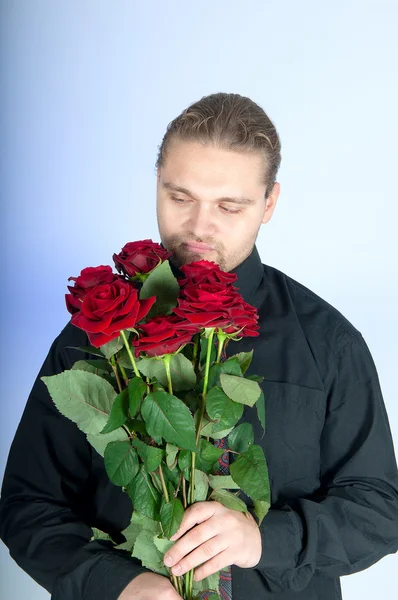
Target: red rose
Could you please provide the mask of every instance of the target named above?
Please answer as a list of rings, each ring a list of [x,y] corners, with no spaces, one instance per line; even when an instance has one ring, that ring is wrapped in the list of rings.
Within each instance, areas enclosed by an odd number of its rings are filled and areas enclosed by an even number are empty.
[[[174,315],[154,317],[146,323],[139,326],[140,337],[134,341],[135,353],[137,357],[143,352],[152,357],[176,352],[182,345],[191,341],[194,334],[198,331],[197,327],[189,323]]]
[[[178,300],[178,307],[172,309],[174,313],[200,328],[208,328],[213,327],[221,329],[226,333],[230,334],[239,332],[239,336],[257,336],[259,327],[258,322],[258,316],[256,308],[245,302],[242,297],[234,286],[214,282],[188,285],[183,288],[181,296]]]
[[[117,270],[124,273],[127,277],[133,277],[139,274],[145,274],[150,272],[158,265],[160,261],[165,261],[170,257],[170,253],[158,244],[149,239],[139,241],[126,243],[119,254],[113,254],[113,258]]]
[[[83,269],[78,277],[69,277],[68,281],[74,280],[74,286],[67,286],[67,287],[71,294],[65,294],[65,298],[67,309],[72,315],[81,309],[83,299],[88,291],[99,284],[104,283],[112,283],[118,276],[113,273],[110,266],[101,265],[97,267],[88,267]]]
[[[88,291],[84,297],[80,310],[72,316],[71,323],[87,332],[90,342],[93,346],[98,347],[117,337],[122,329],[135,327],[138,322],[146,316],[156,299],[155,295],[147,299],[139,300],[137,289],[130,283],[117,278],[111,283],[100,284]]]
[[[180,269],[186,277],[185,279],[180,279],[178,284],[182,287],[187,284],[211,283],[215,282],[216,283],[231,284],[237,280],[237,275],[233,273],[229,273],[221,270],[219,266],[213,261],[202,260],[189,263],[180,267]]]

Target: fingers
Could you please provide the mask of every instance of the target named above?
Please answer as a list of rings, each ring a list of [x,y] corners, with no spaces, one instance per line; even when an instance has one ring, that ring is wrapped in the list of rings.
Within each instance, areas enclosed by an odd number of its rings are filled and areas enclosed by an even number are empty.
[[[164,558],[165,566],[172,567],[176,565],[185,557],[194,550],[218,535],[222,530],[221,525],[210,521],[206,521],[198,525],[185,534],[166,554]],[[181,574],[181,572],[173,571],[174,574]],[[220,551],[219,549],[211,555]],[[209,545],[205,548],[208,549]]]
[[[221,555],[228,547],[228,542],[222,535],[215,536],[200,545],[194,550],[179,561],[172,569],[172,573],[175,575],[182,575],[191,570],[204,563],[211,565],[211,561],[216,557]],[[219,569],[214,569],[216,570],[211,572],[215,572]]]
[[[196,581],[200,581],[205,578],[231,565],[231,561],[228,557],[228,551],[226,550],[218,554],[201,566],[195,570],[194,579]]]
[[[208,502],[198,502],[189,507],[185,512],[179,529],[170,539],[173,541],[177,540],[195,525],[202,523],[213,516],[216,511],[218,503],[206,501]]]

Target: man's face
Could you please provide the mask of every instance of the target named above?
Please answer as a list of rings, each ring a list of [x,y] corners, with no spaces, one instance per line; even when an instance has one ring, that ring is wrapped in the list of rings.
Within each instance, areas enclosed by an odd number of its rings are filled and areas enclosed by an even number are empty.
[[[164,166],[157,171],[157,221],[161,240],[165,248],[173,254],[173,260],[178,266],[202,259],[216,262],[223,271],[231,271],[250,255],[256,240],[260,226],[271,218],[279,193],[279,183],[275,184],[266,206],[265,195],[265,185],[260,183],[263,166],[263,159],[260,154],[255,154],[232,152],[194,142],[174,141],[169,147]]]

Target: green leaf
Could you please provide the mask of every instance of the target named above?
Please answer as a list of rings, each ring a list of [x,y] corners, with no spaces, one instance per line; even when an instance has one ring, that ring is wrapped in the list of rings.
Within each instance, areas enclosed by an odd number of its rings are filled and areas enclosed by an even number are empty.
[[[153,541],[155,545],[158,550],[162,555],[163,556],[172,548],[175,542],[169,540],[165,538],[160,538],[159,536],[155,536]]]
[[[209,479],[207,475],[203,472],[201,470],[195,469],[195,474],[194,497],[195,502],[205,501],[207,498],[207,494],[209,486]]]
[[[254,503],[254,511],[257,517],[259,522],[258,525],[260,526],[264,517],[266,516],[270,507],[270,502],[265,500],[255,500]]]
[[[252,445],[246,452],[238,457],[238,459],[230,464],[230,472],[234,480],[246,494],[254,500],[268,500],[270,496],[270,491],[267,464],[262,448],[257,445]]]
[[[162,533],[160,523],[149,518],[138,511],[134,509],[129,526],[121,532],[126,539],[127,540],[114,548],[118,549],[132,551],[133,546],[140,532],[144,529],[150,531],[155,535]]]
[[[104,457],[105,450],[108,444],[115,441],[124,441],[128,439],[127,433],[124,429],[120,428],[106,434],[87,434],[86,437],[88,441],[99,454]]]
[[[186,392],[185,393],[182,398],[184,402],[189,408],[193,414],[197,409],[198,409],[201,404],[201,394],[198,393],[194,390],[190,390]]]
[[[138,432],[144,436],[147,436],[148,434],[146,430],[145,424],[142,420],[136,419],[129,419],[125,422],[130,431]]]
[[[162,496],[161,500],[163,501],[164,500],[163,495],[163,490],[161,481],[159,475],[156,473],[158,472],[150,472],[149,474],[154,485],[157,490],[161,495]]]
[[[139,467],[139,463],[136,450],[132,447],[129,440],[120,442],[118,441],[109,443],[105,449],[104,462],[106,471],[111,482],[119,486],[127,486],[137,474]]]
[[[166,462],[167,466],[171,469],[175,468],[177,464],[177,459],[178,447],[168,443],[166,445]]]
[[[239,404],[230,399],[219,387],[213,387],[206,396],[206,409],[208,414],[211,419],[216,421],[217,425],[216,430],[223,430],[234,426],[239,421],[243,414],[243,404]]]
[[[127,350],[125,345],[118,352],[117,356],[114,356],[116,363],[121,366],[128,370],[132,371],[132,376],[135,376],[135,374],[133,366]],[[134,338],[130,339],[130,348],[134,355],[133,345],[134,347],[134,342],[137,336],[134,335]],[[128,331],[124,330],[127,336]]]
[[[196,384],[196,375],[192,363],[182,353],[172,355],[170,363],[170,368],[173,392],[175,392],[193,389]],[[140,372],[151,380],[156,379],[163,388],[168,388],[168,383],[166,369],[163,359],[154,357],[150,358],[143,358],[137,361],[137,366]]]
[[[133,377],[129,382],[128,386],[129,408],[130,415],[133,419],[138,411],[143,397],[147,390],[146,384],[141,377]]]
[[[163,458],[164,454],[164,450],[151,446],[149,446],[137,438],[134,438],[132,444],[137,450],[138,454],[143,461],[147,472],[151,472],[157,470]]]
[[[196,383],[196,376],[192,362],[187,359],[182,353],[177,354],[173,354],[170,363],[170,368],[173,391],[177,392],[178,391],[189,390],[195,387]]]
[[[166,485],[169,497],[170,498],[175,497],[175,489],[171,481],[167,481]]]
[[[123,348],[124,344],[123,339],[119,336],[113,339],[109,342],[105,344],[100,346],[100,349],[103,354],[108,360],[115,354]],[[128,331],[125,331],[125,334],[128,340],[129,335],[130,335]]]
[[[161,358],[154,357],[150,358],[141,358],[136,360],[136,365],[141,374],[150,380],[156,379],[160,383],[164,386],[167,386],[167,382],[166,369],[163,361]]]
[[[188,408],[181,400],[176,397],[171,395],[164,391],[149,393],[142,402],[141,413],[145,421],[148,433],[152,436],[156,435],[163,438],[167,442],[172,443],[182,448],[196,451],[195,430],[193,418]]]
[[[143,465],[141,465],[139,472],[127,487],[127,492],[133,503],[134,509],[154,520],[158,520],[159,514],[160,495],[153,485],[148,473]]]
[[[236,484],[231,476],[225,476],[209,475],[209,483],[211,487],[215,490],[222,489],[240,489],[238,485]]]
[[[256,402],[259,398],[261,394],[261,389],[258,383],[242,377],[230,376],[232,375],[221,374],[220,376],[221,386],[224,392],[235,402],[247,405],[253,407]]]
[[[105,426],[100,433],[103,434],[109,433],[121,427],[126,421],[128,417],[128,391],[126,387],[115,399],[112,406],[110,415],[108,420]]]
[[[218,431],[218,424],[208,420],[206,417],[203,417],[201,431],[201,435],[205,437],[210,437],[214,439],[221,439],[225,437],[232,431],[233,427],[224,430]]]
[[[213,466],[218,465],[218,460],[225,450],[215,447],[214,444],[202,438],[199,441],[199,453],[196,460],[199,468],[203,471],[207,473],[213,470]]]
[[[252,425],[249,423],[242,423],[231,432],[228,437],[228,448],[236,452],[243,453],[254,443],[254,434]]]
[[[256,404],[257,411],[258,417],[262,426],[262,427],[265,432],[265,427],[266,423],[265,418],[265,403],[264,394],[262,391],[259,399]]]
[[[252,381],[254,381],[258,383],[261,383],[264,379],[264,377],[263,376],[259,376],[254,374],[249,374],[251,375],[246,375],[246,378]]]
[[[170,314],[172,308],[176,307],[180,288],[177,280],[171,270],[168,259],[158,266],[149,274],[140,291],[140,299],[146,299],[156,295],[156,301],[147,316],[148,318],[160,315],[166,315]]]
[[[77,360],[72,367],[72,370],[80,370],[90,372],[99,375],[106,373],[109,373],[109,366],[107,361],[101,360]]]
[[[162,467],[163,471],[163,472],[166,482],[170,482],[175,488],[178,484],[180,475],[178,468],[169,469],[164,463]]]
[[[244,513],[248,512],[247,507],[244,501],[239,498],[234,494],[227,491],[223,489],[213,491],[211,495],[211,499],[219,502],[228,508],[239,511]]]
[[[242,374],[243,375],[245,374],[250,365],[252,361],[253,355],[253,350],[249,351],[251,352],[241,352],[237,354],[233,357],[230,358],[232,358],[236,357],[238,359],[240,366]]]
[[[76,423],[79,429],[87,434],[98,434],[104,427],[109,417],[116,394],[112,386],[98,375],[78,370],[67,370],[59,374],[51,376],[41,377],[47,388],[58,410],[66,417]]]
[[[164,503],[160,511],[160,518],[164,534],[168,539],[172,537],[178,530],[180,526],[184,513],[184,509],[182,504],[178,498],[175,498],[170,501]]]
[[[210,367],[209,374],[208,389],[212,388],[216,386],[220,387],[221,384],[220,379],[220,374],[226,374],[241,377],[242,373],[238,358],[237,357],[233,357],[224,362],[214,364]]]
[[[190,479],[190,472],[192,460],[192,455],[190,451],[186,450],[181,450],[178,456],[178,466],[184,477],[188,480]]]
[[[144,529],[139,534],[134,545],[132,556],[137,558],[141,561],[143,566],[157,573],[168,576],[168,572],[163,563],[163,555],[157,548],[154,542],[154,537],[152,533]]]
[[[102,540],[111,541],[113,542],[111,535],[98,529],[94,527],[92,527],[93,536],[91,537],[90,542],[98,539]]]
[[[193,581],[193,590],[194,594],[200,594],[200,592],[210,590],[214,591],[218,590],[219,586],[220,574],[218,571],[217,573],[213,574],[206,578],[200,581]],[[215,593],[216,598],[219,597]]]

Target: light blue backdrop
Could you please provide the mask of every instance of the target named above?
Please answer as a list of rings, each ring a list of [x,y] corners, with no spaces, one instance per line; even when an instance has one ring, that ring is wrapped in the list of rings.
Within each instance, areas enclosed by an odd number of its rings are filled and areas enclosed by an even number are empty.
[[[305,0],[192,2],[186,1],[114,1],[4,0],[0,1],[1,78],[0,111],[2,223],[1,356],[0,480],[3,474],[8,451],[29,392],[50,345],[68,319],[64,303],[67,279],[88,265],[111,264],[111,255],[129,241],[149,237],[158,240],[155,212],[155,153],[168,123],[190,103],[217,91],[237,92],[258,102],[274,121],[282,139],[281,195],[272,221],[262,229],[257,243],[263,260],[302,282],[335,306],[362,332],[371,350],[378,369],[395,441],[398,435],[396,383],[398,320],[396,172],[398,131],[397,34],[398,5],[395,0],[336,0],[332,3]],[[389,556],[367,571],[342,579],[346,600],[393,600],[396,592],[396,556]],[[0,597],[4,600],[49,598],[47,593],[17,567],[2,543],[0,547]]]

